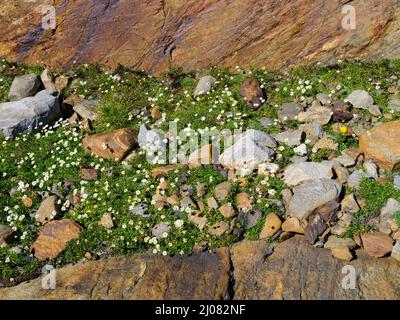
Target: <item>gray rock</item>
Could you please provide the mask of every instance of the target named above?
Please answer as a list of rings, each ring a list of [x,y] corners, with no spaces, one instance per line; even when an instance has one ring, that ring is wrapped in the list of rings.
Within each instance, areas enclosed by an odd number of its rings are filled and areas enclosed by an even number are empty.
[[[260,122],[261,127],[266,128],[268,128],[274,125],[274,120],[270,118],[263,117],[259,119],[259,124]]]
[[[296,146],[300,145],[303,141],[304,137],[304,132],[301,130],[289,130],[274,135],[274,137],[279,143],[288,145],[289,146]]]
[[[167,234],[170,232],[171,228],[171,227],[168,222],[164,222],[164,223],[157,224],[156,226],[152,228],[152,235],[157,239],[163,238],[165,234]]]
[[[336,161],[343,165],[345,167],[351,167],[355,165],[356,163],[355,159],[348,155],[349,154],[343,153],[342,155],[334,159],[334,161]]]
[[[278,144],[274,138],[262,131],[251,129],[249,129],[235,137],[235,143],[240,143],[240,140],[246,138],[250,138],[256,142],[257,144],[270,148],[275,148],[279,145]]]
[[[307,141],[308,140],[310,140],[310,143],[315,144],[318,140],[322,138],[324,133],[323,129],[321,125],[317,123],[311,123],[309,124],[303,124],[299,126],[299,129],[305,132]]]
[[[209,93],[211,90],[216,81],[216,79],[211,76],[205,76],[200,79],[194,92],[194,96],[198,96],[200,95]]]
[[[368,110],[370,114],[376,117],[378,117],[382,116],[382,113],[380,107],[378,105],[374,105],[370,107],[369,106]]]
[[[304,107],[296,103],[284,103],[280,108],[278,111],[278,118],[280,122],[284,122],[296,120],[299,113],[304,111]]]
[[[385,206],[381,209],[380,217],[385,216],[389,216],[393,218],[396,213],[400,212],[400,202],[392,198],[389,198]]]
[[[363,172],[355,171],[349,176],[347,183],[348,182],[348,187],[358,189],[360,186],[361,181],[365,178],[369,178],[367,174]]]
[[[325,161],[320,163],[310,162],[304,162],[290,165],[285,169],[284,174],[284,178],[285,183],[289,186],[294,186],[308,180],[312,180],[325,178],[328,179],[333,176],[332,170],[333,162],[329,161]]]
[[[394,185],[396,189],[400,190],[400,176],[394,176]]]
[[[148,205],[146,204],[139,204],[130,209],[131,213],[134,215],[140,216],[142,217],[146,217],[146,218],[150,216],[150,215],[147,210],[148,209]]]
[[[331,102],[332,98],[328,95],[323,93],[318,93],[316,97],[319,102],[323,105],[329,105],[332,101]]]
[[[54,81],[54,77],[50,70],[49,69],[45,69],[42,73],[40,77],[42,82],[44,86],[46,91],[50,94],[56,93],[57,92]]]
[[[232,187],[230,182],[229,182],[226,181],[219,184],[215,187],[214,194],[216,200],[220,201],[224,200],[229,197],[231,193]]]
[[[246,212],[241,211],[238,216],[238,220],[248,229],[254,227],[262,216],[262,212],[260,211],[251,211],[246,213]]]
[[[390,100],[388,104],[388,107],[393,110],[397,112],[400,112],[400,98],[395,98],[391,100]]]
[[[4,103],[0,103],[0,132],[4,134],[5,136],[10,138],[15,137],[18,133],[25,134],[31,132],[45,125],[53,123],[61,117],[61,112],[58,99],[57,97],[50,95],[45,91],[41,91],[34,96],[36,97],[31,97],[25,98],[19,101]]]
[[[304,123],[316,123],[321,125],[325,125],[328,124],[331,118],[333,113],[331,109],[326,107],[316,105],[309,108],[308,108],[306,112],[301,112],[298,116],[298,121]]]
[[[294,152],[300,156],[304,156],[307,155],[308,152],[306,144],[302,143],[304,144],[302,144],[297,147],[293,149]]]
[[[74,106],[73,109],[81,118],[86,119],[91,121],[95,121],[97,118],[97,109],[99,105],[99,101],[97,100],[85,100],[80,103]]]
[[[361,90],[354,90],[346,99],[346,101],[350,102],[353,106],[354,108],[363,109],[367,109],[372,106],[373,106],[374,102],[373,98],[371,96],[367,91]]]
[[[391,258],[392,257],[398,261],[400,262],[400,242],[398,241],[396,241],[395,245],[392,250],[391,254]]]
[[[369,178],[377,179],[378,177],[378,169],[377,165],[373,162],[369,160],[367,160],[366,162],[365,160],[363,167],[364,165],[365,172]]]
[[[33,96],[37,93],[40,88],[41,84],[39,77],[34,74],[28,74],[15,77],[10,88],[8,99],[11,101],[17,101],[29,97]]]
[[[287,214],[301,219],[306,218],[316,209],[332,200],[337,200],[342,190],[342,186],[337,180],[323,179],[317,179],[313,180],[309,180],[293,188],[293,196],[290,201],[289,205],[287,209]]]
[[[360,206],[359,206],[353,193],[346,195],[342,201],[341,204],[342,211],[348,213],[356,213],[360,211]]]
[[[157,130],[151,130],[145,125],[141,125],[140,128],[138,136],[138,140],[139,146],[143,149],[149,154],[155,154],[160,151],[164,151],[166,148],[166,144],[164,141],[165,137],[163,133],[161,131]]]
[[[228,148],[223,152],[219,158],[219,162],[225,167],[231,169],[240,169],[247,168],[251,170],[257,169],[260,163],[269,162],[275,153],[273,150],[260,143],[257,142],[249,136],[244,136],[232,146]]]

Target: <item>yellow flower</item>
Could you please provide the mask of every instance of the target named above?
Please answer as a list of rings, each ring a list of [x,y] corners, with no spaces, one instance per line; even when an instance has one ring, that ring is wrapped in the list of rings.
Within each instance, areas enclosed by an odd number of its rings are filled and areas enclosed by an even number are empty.
[[[262,66],[261,69],[263,71],[265,71],[267,69],[266,66]]]
[[[339,129],[341,133],[346,134],[348,130],[349,129],[345,126],[341,126]]]

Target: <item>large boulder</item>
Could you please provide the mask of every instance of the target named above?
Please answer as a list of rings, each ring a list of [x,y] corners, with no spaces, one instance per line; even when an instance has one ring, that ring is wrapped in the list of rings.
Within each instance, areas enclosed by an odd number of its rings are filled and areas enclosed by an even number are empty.
[[[325,178],[329,179],[333,176],[332,167],[334,162],[329,161],[325,161],[320,163],[312,162],[303,162],[297,163],[290,165],[285,169],[284,174],[284,179],[285,183],[289,186],[294,186],[308,180],[312,180]]]
[[[387,169],[399,168],[400,164],[400,121],[393,121],[378,126],[364,132],[359,139],[359,148],[363,151],[366,158],[376,161],[380,167]]]
[[[53,123],[61,117],[61,111],[58,98],[49,94],[45,91],[41,91],[33,97],[29,97],[18,101],[2,103],[0,105],[0,133],[10,138],[14,137],[18,134],[26,134],[40,128],[40,122],[42,126]]]

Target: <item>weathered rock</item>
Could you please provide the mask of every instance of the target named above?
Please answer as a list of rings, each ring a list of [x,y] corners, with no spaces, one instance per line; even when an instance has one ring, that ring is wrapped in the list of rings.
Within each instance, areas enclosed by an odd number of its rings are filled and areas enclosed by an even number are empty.
[[[332,116],[332,112],[329,108],[320,106],[313,106],[309,108],[308,108],[306,112],[301,112],[298,116],[298,121],[301,122],[312,123],[316,123],[322,125],[324,125],[328,124]]]
[[[351,252],[348,248],[334,248],[336,249],[332,249],[331,252],[332,256],[340,260],[347,261],[351,261],[353,258],[353,256]]]
[[[323,93],[320,93],[316,95],[317,100],[323,105],[329,105],[331,102],[332,98],[328,95]]]
[[[393,98],[395,99],[391,99],[388,103],[388,107],[393,110],[397,112],[399,112],[400,110],[400,98]]]
[[[86,136],[83,140],[83,145],[86,152],[92,153],[100,157],[108,159],[116,159],[119,161],[123,160],[136,145],[137,143],[135,130],[128,128],[123,128],[125,129],[120,129],[109,132]]]
[[[138,255],[127,257],[119,257],[67,266],[57,270],[57,287],[53,290],[42,290],[42,277],[16,287],[0,289],[0,299],[32,299],[65,300],[101,300],[105,299],[114,300],[137,300],[152,299],[156,300],[197,299],[205,300],[212,299],[223,299],[228,297],[228,291],[230,267],[228,252],[227,248],[219,249],[212,253],[198,253],[190,255],[177,255],[173,257],[166,257],[159,255]]]
[[[254,227],[262,216],[262,212],[257,210],[258,211],[251,211],[247,212],[241,211],[238,216],[238,220],[248,229]]]
[[[168,235],[171,229],[171,227],[169,223],[168,222],[164,222],[164,223],[157,224],[156,226],[152,228],[152,236],[158,239],[162,238],[166,235]]]
[[[240,93],[242,96],[247,106],[253,109],[258,109],[261,105],[264,99],[264,95],[261,86],[260,82],[256,79],[252,78],[248,78],[246,79],[245,79],[240,88]]]
[[[307,145],[303,143],[304,144],[301,144],[297,147],[293,149],[294,152],[300,156],[306,156],[308,153]]]
[[[252,200],[250,196],[246,192],[242,192],[238,194],[237,194],[235,198],[237,203],[237,207],[246,211],[250,210],[252,207]]]
[[[331,250],[336,249],[346,248],[349,249],[355,249],[356,247],[356,245],[353,239],[349,238],[341,238],[334,236],[330,236],[324,246],[324,248],[331,249]]]
[[[37,94],[41,84],[39,77],[34,74],[28,74],[15,77],[11,85],[10,90],[8,96],[9,101],[18,101],[25,98],[34,96]]]
[[[278,144],[274,138],[262,131],[251,129],[249,129],[242,133],[237,135],[234,140],[235,144],[239,144],[244,142],[241,140],[246,140],[246,138],[250,138],[251,139],[257,144],[264,147],[269,148],[275,148],[279,145]]]
[[[191,154],[189,156],[188,160],[188,164],[191,166],[199,166],[203,165],[214,164],[218,162],[219,152],[218,148],[213,144],[207,144],[196,150]]]
[[[42,224],[44,224],[52,220],[56,217],[56,215],[60,213],[60,207],[58,203],[58,199],[59,200],[57,196],[53,195],[43,200],[39,208],[35,214],[35,219],[38,221]]]
[[[398,262],[391,258],[374,259],[364,254],[361,249],[357,254],[357,259],[350,262],[338,260],[331,256],[330,250],[314,248],[307,243],[303,236],[295,236],[290,239],[278,245],[272,250],[272,246],[264,241],[252,242],[243,242],[234,246],[231,251],[231,256],[233,264],[235,284],[234,285],[235,299],[240,300],[252,299],[261,300],[330,300],[399,299],[400,280],[398,276]],[[355,285],[356,290],[351,290],[351,284],[345,276],[350,274],[343,268],[347,265],[353,266],[358,276]]]
[[[341,184],[338,181],[326,179],[318,179],[314,180],[309,180],[293,188],[293,196],[287,209],[287,214],[294,217],[301,218],[299,219],[305,218],[316,209],[332,200],[336,200],[340,195],[342,188]]]
[[[297,120],[298,115],[302,112],[304,111],[304,107],[296,103],[284,103],[280,108],[278,111],[278,119],[283,123],[288,121],[292,121]]]
[[[394,246],[391,254],[391,258],[392,257],[398,261],[400,262],[400,242],[398,241],[397,240],[395,246]]]
[[[86,119],[92,121],[96,121],[97,117],[97,110],[99,105],[99,101],[97,100],[83,100],[83,101],[75,105],[74,105],[73,109],[81,118]]]
[[[163,176],[167,174],[172,171],[181,169],[184,166],[181,164],[170,164],[172,165],[168,165],[154,168],[153,170],[152,168],[151,175],[153,177],[158,177]]]
[[[368,178],[368,176],[365,172],[355,171],[349,176],[348,181],[348,185],[351,189],[352,188],[358,189],[363,179]]]
[[[347,122],[353,119],[353,115],[350,110],[351,108],[346,104],[339,102],[338,103],[334,103],[332,107],[333,112],[332,119],[333,122]]]
[[[40,78],[44,86],[46,91],[49,93],[53,93],[57,92],[54,81],[54,77],[52,73],[49,69],[46,68],[41,74]]]
[[[301,130],[289,130],[274,135],[274,137],[278,142],[282,144],[283,143],[289,146],[297,146],[301,144],[303,140],[305,135],[303,131]]]
[[[375,117],[380,117],[382,116],[382,112],[379,106],[378,105],[374,105],[368,108],[369,113]]]
[[[189,214],[188,217],[190,221],[196,225],[201,230],[203,230],[208,221],[207,217],[202,215],[200,211],[196,211],[194,212]]]
[[[233,204],[228,203],[223,205],[219,208],[220,213],[224,216],[224,217],[229,219],[235,217],[236,215],[236,213],[232,205]]]
[[[333,141],[330,137],[326,136],[316,142],[313,148],[313,150],[317,151],[321,149],[336,150],[337,150],[338,146],[338,144]]]
[[[379,232],[374,232],[370,233],[365,233],[361,235],[362,244],[367,254],[373,257],[379,258],[383,257],[392,251],[393,247],[393,239],[389,236],[383,233]]]
[[[294,217],[288,217],[282,225],[282,230],[286,232],[298,233],[299,234],[304,234],[304,229],[299,220],[300,219],[298,219]]]
[[[231,183],[226,181],[219,184],[215,187],[214,194],[215,198],[219,201],[225,200],[230,195],[232,188]]]
[[[211,90],[216,81],[216,79],[211,76],[205,76],[200,79],[194,92],[194,96],[198,96],[200,95],[209,93]]]
[[[80,171],[80,176],[81,176],[83,180],[90,181],[95,181],[99,179],[99,171],[93,168],[87,167],[81,167],[79,171]]]
[[[209,227],[208,232],[210,235],[214,236],[219,237],[226,233],[229,229],[229,224],[223,221],[219,221],[221,222],[218,222]]]
[[[323,129],[321,125],[316,123],[311,123],[307,124],[303,124],[299,126],[299,129],[306,133],[306,139],[310,141],[310,143],[314,144],[320,139],[323,137],[323,133],[324,133]]]
[[[332,167],[333,163],[328,161],[320,163],[312,162],[304,162],[293,164],[287,167],[284,172],[284,179],[285,183],[289,186],[294,186],[299,184],[305,181],[325,178],[328,179],[332,177],[333,175],[332,171]]]
[[[394,176],[394,185],[396,189],[400,190],[400,176],[396,175],[398,176]]]
[[[210,197],[209,199],[208,197],[207,203],[208,207],[212,209],[218,209],[219,206],[217,202],[214,197]]]
[[[10,240],[14,233],[13,229],[10,227],[5,225],[1,225],[0,223],[0,246],[1,246],[6,243],[7,243],[8,240]]]
[[[39,236],[32,246],[31,249],[34,254],[36,258],[42,261],[48,259],[53,259],[57,257],[59,253],[63,251],[67,243],[71,240],[79,238],[82,227],[72,220],[68,219],[63,219],[65,220],[51,221],[42,226],[40,230]]]
[[[279,164],[271,163],[267,162],[265,163],[261,163],[258,167],[258,174],[265,176],[267,176],[271,174],[274,174],[278,172],[280,168]]]
[[[400,139],[398,138],[400,135],[400,121],[393,121],[375,127],[365,132],[360,136],[359,141],[360,149],[363,151],[366,158],[374,160],[379,166],[385,169],[390,169],[397,168],[400,163]]]
[[[373,105],[374,104],[374,100],[373,99],[369,93],[363,90],[355,90],[345,99],[352,104],[354,108],[361,109],[367,109]]]
[[[155,106],[151,108],[150,113],[151,116],[153,120],[157,120],[161,118],[162,115],[161,114],[160,108],[157,106]]]
[[[341,203],[341,207],[343,212],[352,213],[356,213],[360,211],[360,207],[357,202],[353,193],[352,193],[345,196]]]
[[[61,93],[67,87],[69,83],[70,77],[62,75],[55,79],[55,87],[57,92]]]
[[[61,112],[58,100],[58,98],[48,94],[44,91],[41,91],[33,97],[29,97],[18,101],[5,103],[0,103],[0,133],[3,133],[7,137],[15,137],[18,133],[25,134],[34,131],[47,124],[51,124],[61,117]]]
[[[304,233],[305,237],[309,243],[313,245],[317,241],[318,237],[322,235],[328,227],[326,222],[323,219],[318,213],[314,213],[309,217],[307,226],[304,229]]]
[[[163,133],[159,130],[151,130],[145,125],[141,125],[140,128],[138,136],[138,142],[140,147],[142,148],[150,155],[156,154],[161,151],[162,152],[166,150],[166,144],[164,141],[165,137]]]
[[[363,166],[368,177],[374,179],[378,179],[378,169],[375,163],[369,160],[368,160],[364,162]]]
[[[99,224],[103,227],[107,229],[112,229],[114,225],[113,220],[111,213],[105,213],[102,217],[100,221],[99,220]]]
[[[265,220],[264,225],[260,233],[259,238],[261,239],[265,239],[269,238],[273,236],[280,230],[282,223],[279,217],[274,213],[270,213],[266,216]]]

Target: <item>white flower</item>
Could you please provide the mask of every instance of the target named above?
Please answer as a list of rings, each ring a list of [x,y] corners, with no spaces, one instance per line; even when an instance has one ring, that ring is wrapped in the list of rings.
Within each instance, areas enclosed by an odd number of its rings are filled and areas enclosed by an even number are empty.
[[[175,221],[174,224],[177,229],[183,228],[182,227],[184,223],[184,221],[180,219],[179,219]]]

